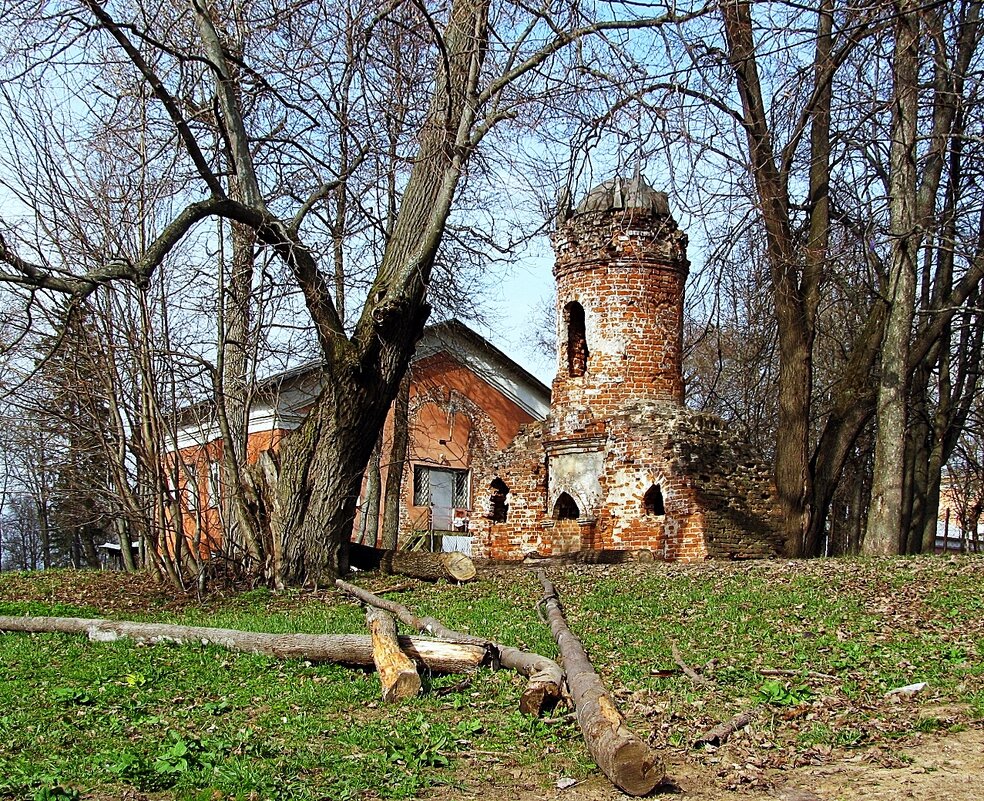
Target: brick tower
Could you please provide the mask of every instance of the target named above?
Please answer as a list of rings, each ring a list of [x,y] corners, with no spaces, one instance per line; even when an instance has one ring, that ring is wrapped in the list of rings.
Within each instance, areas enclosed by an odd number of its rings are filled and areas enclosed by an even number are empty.
[[[558,355],[549,416],[542,424],[528,426],[475,480],[489,491],[489,511],[475,523],[475,554],[494,558],[626,552],[670,560],[765,557],[782,552],[774,492],[768,467],[749,450],[740,433],[711,415],[686,409],[682,373],[683,297],[689,266],[686,254],[687,238],[670,215],[667,195],[653,189],[638,172],[632,179],[615,178],[594,188],[576,208],[562,208],[553,240],[556,257]]]
[[[686,255],[687,238],[670,215],[667,195],[653,189],[640,174],[630,179],[614,178],[594,188],[574,210],[562,211],[553,240],[556,257],[554,271],[557,287],[558,365],[552,389],[552,435],[569,434],[590,430],[594,422],[603,420],[632,401],[657,401],[683,404],[682,352],[683,296],[689,265]]]

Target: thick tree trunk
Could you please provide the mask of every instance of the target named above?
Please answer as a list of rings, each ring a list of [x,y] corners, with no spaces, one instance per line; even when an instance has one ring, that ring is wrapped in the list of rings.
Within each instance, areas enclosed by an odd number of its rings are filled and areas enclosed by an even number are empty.
[[[472,580],[477,575],[474,565],[468,557],[460,553],[434,553],[376,549],[355,543],[351,543],[349,553],[350,565],[363,570],[379,570],[384,573],[404,575],[430,581],[449,579],[464,582]]]
[[[392,613],[404,624],[414,629],[445,639],[461,642],[471,642],[484,647],[492,647],[498,656],[498,664],[528,677],[529,681],[520,701],[520,711],[526,714],[537,716],[554,706],[561,695],[563,672],[557,663],[540,655],[526,652],[449,629],[433,617],[419,618],[403,605],[379,597],[367,591],[338,579],[335,584],[344,591],[366,604]]]
[[[881,371],[877,404],[877,427],[872,498],[862,552],[868,555],[899,554],[902,542],[903,507],[909,351],[915,307],[918,234],[916,135],[918,117],[919,9],[911,0],[906,0],[897,11],[893,99],[892,140],[890,151],[890,226],[892,235],[888,290],[889,310],[882,350]]]
[[[421,690],[422,682],[414,664],[400,649],[395,622],[389,613],[371,606],[366,608],[366,618],[372,642],[373,658],[381,682],[382,698],[383,702],[394,702],[418,695]]]
[[[454,0],[443,34],[443,45],[427,119],[420,129],[419,146],[401,202],[399,214],[362,313],[350,341],[339,335],[337,314],[328,310],[327,287],[310,273],[314,265],[296,262],[308,307],[316,321],[326,366],[324,389],[302,425],[283,441],[272,533],[283,545],[283,562],[279,579],[288,583],[322,583],[348,571],[348,546],[354,522],[355,502],[372,449],[429,313],[425,298],[427,283],[440,244],[461,173],[474,146],[471,137],[476,111],[474,103],[488,36],[488,0]]]
[[[575,706],[576,715],[588,748],[599,767],[616,786],[630,795],[641,796],[649,793],[664,779],[664,770],[660,758],[647,744],[632,733],[592,665],[581,643],[569,629],[556,593],[543,571],[538,572],[544,591],[543,603],[551,630],[559,648],[571,698]]]
[[[216,646],[240,652],[366,667],[374,666],[372,640],[369,635],[320,635],[249,632],[227,629],[95,619],[40,617],[0,617],[0,631],[11,632],[85,634],[90,640],[104,642],[127,639],[146,644],[172,643]],[[455,643],[416,637],[399,637],[399,647],[417,663],[428,670],[441,673],[469,672],[488,664],[491,658],[489,650],[473,643]]]

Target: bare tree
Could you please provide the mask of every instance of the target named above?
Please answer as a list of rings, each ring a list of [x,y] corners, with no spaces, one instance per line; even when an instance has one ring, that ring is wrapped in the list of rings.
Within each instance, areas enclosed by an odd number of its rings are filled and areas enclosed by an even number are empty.
[[[530,10],[519,4],[456,0],[447,6],[311,2],[284,14],[263,4],[211,3],[200,0],[147,13],[136,4],[87,1],[71,11],[25,21],[21,34],[40,26],[49,53],[92,54],[97,48],[119,69],[134,72],[156,103],[148,126],[165,133],[160,142],[180,147],[183,185],[169,197],[175,208],[170,221],[131,254],[107,247],[96,265],[82,271],[52,259],[42,236],[32,240],[5,230],[0,259],[8,266],[2,280],[30,291],[84,299],[103,285],[124,281],[146,287],[177,246],[195,235],[204,219],[221,218],[252,232],[257,250],[278,260],[283,276],[301,297],[326,374],[321,391],[301,426],[283,441],[278,454],[265,454],[253,482],[253,540],[262,542],[268,530],[272,553],[262,555],[274,582],[318,583],[347,568],[347,545],[364,468],[429,312],[427,297],[457,195],[482,170],[481,147],[503,124],[528,133],[538,127],[538,100],[555,96],[561,86],[572,98],[590,84],[591,66],[609,59],[615,36],[591,38],[596,34],[677,24],[696,11],[641,19],[625,6],[626,16],[557,3]],[[350,206],[358,203],[357,180],[380,167],[372,186],[391,181],[398,200],[376,214],[347,215]],[[338,239],[345,235],[344,254],[362,259],[361,309],[353,299],[349,270],[344,297],[338,281]],[[413,44],[398,50],[412,62],[395,61],[393,44],[405,30]],[[24,66],[18,77],[37,71],[56,72],[56,61]],[[392,89],[379,115],[377,84]],[[332,242],[327,260],[322,258],[321,241]]]

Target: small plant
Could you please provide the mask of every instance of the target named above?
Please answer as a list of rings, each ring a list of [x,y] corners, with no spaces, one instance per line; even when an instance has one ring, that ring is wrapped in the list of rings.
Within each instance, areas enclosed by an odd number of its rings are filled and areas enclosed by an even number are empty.
[[[427,767],[447,767],[451,763],[443,751],[454,744],[449,732],[442,727],[435,727],[424,720],[423,715],[418,713],[411,720],[411,730],[406,732],[400,731],[394,733],[386,749],[388,762],[401,764],[412,771]]]
[[[81,794],[77,789],[64,786],[60,784],[39,788],[33,795],[33,801],[79,801]]]
[[[115,761],[108,766],[109,771],[118,777],[121,781],[134,787],[143,792],[168,789],[175,783],[176,779],[172,777],[167,777],[155,771],[152,763],[142,754],[132,751],[125,751],[118,755]]]
[[[86,691],[75,688],[65,687],[54,689],[51,695],[52,699],[57,703],[61,705],[90,705],[96,701],[91,694]]]
[[[125,676],[124,681],[127,686],[134,689],[139,689],[144,687],[149,683],[150,679],[145,675],[141,673],[130,673]]]
[[[794,706],[811,701],[815,694],[808,686],[802,684],[798,685],[789,685],[773,680],[769,680],[760,685],[757,691],[757,699],[762,703],[775,706]]]

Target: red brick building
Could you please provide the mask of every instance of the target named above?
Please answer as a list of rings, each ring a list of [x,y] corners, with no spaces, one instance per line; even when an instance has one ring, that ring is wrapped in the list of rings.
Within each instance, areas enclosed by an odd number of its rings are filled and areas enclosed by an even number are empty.
[[[406,543],[416,534],[426,533],[437,547],[468,549],[470,542],[467,532],[476,502],[472,476],[477,465],[484,466],[515,437],[523,425],[544,419],[549,408],[549,388],[464,324],[455,319],[427,327],[412,361],[408,420],[409,443],[402,484],[400,516],[400,539]],[[179,484],[185,510],[184,525],[187,542],[204,556],[216,550],[223,536],[220,515],[221,486],[219,465],[222,443],[209,406],[186,408],[178,435]],[[262,383],[250,408],[248,459],[253,462],[262,450],[273,449],[298,426],[320,389],[322,376],[316,362],[277,375]],[[393,432],[393,412],[386,421],[381,443],[380,484],[385,487]],[[357,513],[356,532],[362,521]]]
[[[486,512],[472,524],[474,554],[502,559],[597,550],[645,551],[662,559],[745,558],[775,555],[781,550],[775,495],[768,468],[714,417],[685,409],[682,370],[683,297],[689,266],[686,254],[687,238],[670,215],[667,195],[654,191],[639,174],[631,180],[614,179],[595,188],[577,208],[564,210],[553,238],[556,257],[558,359],[549,418],[543,423],[529,426],[475,478],[490,492]]]
[[[668,199],[638,175],[630,180],[613,179],[593,189],[576,209],[564,209],[553,237],[557,291],[557,371],[551,391],[463,323],[452,321],[427,328],[412,365],[409,407],[409,450],[403,466],[399,538],[404,545],[424,534],[427,544],[496,559],[607,550],[645,552],[662,559],[749,558],[781,553],[775,493],[769,469],[718,418],[689,410],[683,405],[682,342],[684,289],[688,273],[687,238],[670,214]],[[321,373],[311,364],[268,381],[250,416],[250,452],[272,447],[298,425],[320,387]],[[180,455],[194,481],[197,506],[215,488],[217,435],[212,430],[185,428]],[[381,439],[380,484],[385,487],[393,425],[391,413]],[[205,514],[206,544],[219,536],[216,515]]]

